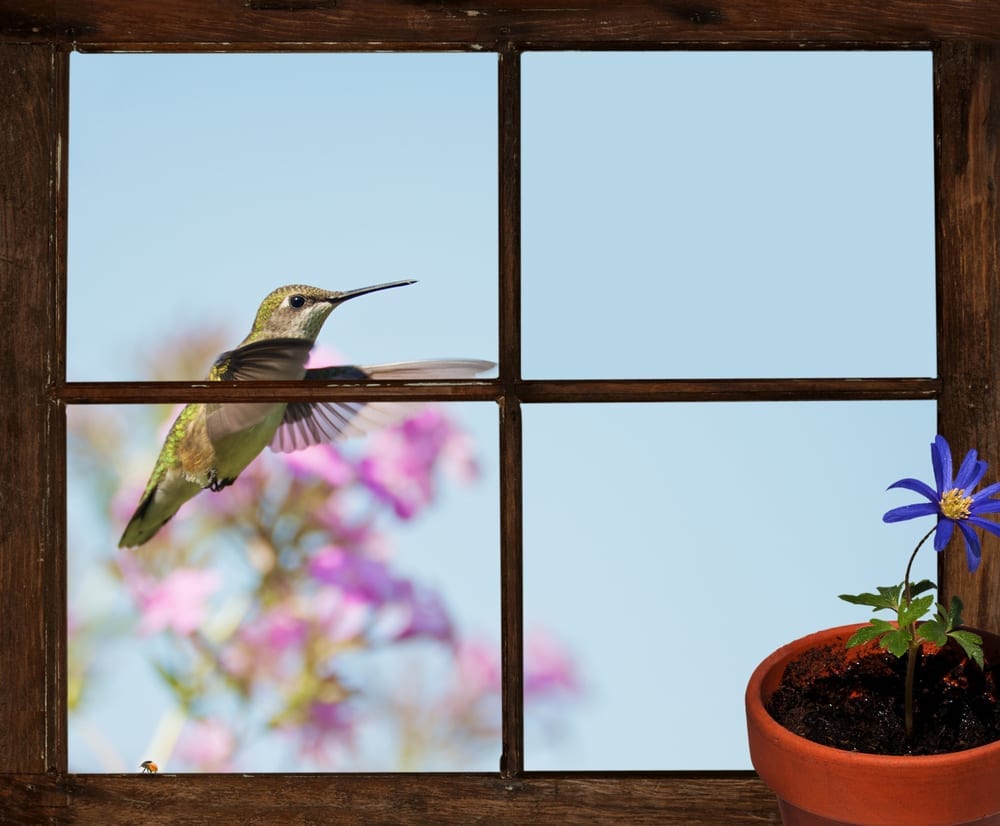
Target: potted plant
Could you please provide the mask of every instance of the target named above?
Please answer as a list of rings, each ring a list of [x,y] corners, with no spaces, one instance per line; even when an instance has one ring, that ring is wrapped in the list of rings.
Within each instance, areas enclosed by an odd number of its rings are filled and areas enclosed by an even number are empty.
[[[746,706],[751,760],[761,779],[776,792],[784,826],[917,826],[1000,825],[1000,636],[961,626],[961,600],[936,605],[931,581],[910,582],[910,571],[917,552],[932,535],[938,553],[947,548],[957,529],[964,541],[969,570],[976,571],[982,559],[978,528],[1000,535],[1000,525],[983,517],[1000,511],[1000,482],[975,491],[988,467],[971,449],[954,476],[949,445],[940,434],[931,446],[935,486],[908,477],[889,486],[915,491],[927,501],[890,510],[883,521],[894,522],[930,515],[937,519],[910,555],[902,583],[870,593],[840,596],[849,602],[895,613],[895,621],[876,618],[864,624],[829,629],[796,641],[771,654],[755,670],[746,689]]]

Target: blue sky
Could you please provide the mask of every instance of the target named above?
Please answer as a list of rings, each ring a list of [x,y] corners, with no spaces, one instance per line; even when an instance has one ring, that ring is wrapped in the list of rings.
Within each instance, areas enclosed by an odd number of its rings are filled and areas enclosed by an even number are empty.
[[[542,53],[523,56],[523,362],[526,377],[934,376],[935,372],[931,59],[929,53]],[[337,311],[319,340],[361,363],[448,356],[497,358],[496,56],[487,54],[379,55],[74,55],[71,64],[69,379],[138,380],[139,353],[154,353],[175,335],[205,326],[240,341],[263,295],[282,283],[303,282],[341,290],[406,277],[420,283],[358,300]],[[571,713],[566,739],[552,746],[540,729],[525,744],[528,769],[746,768],[742,692],[752,667],[777,645],[822,627],[865,619],[835,596],[897,582],[922,525],[882,526],[881,513],[907,499],[884,488],[900,476],[928,477],[935,405],[925,402],[529,406],[525,410],[525,622],[553,628],[579,661],[587,693]],[[433,517],[399,539],[402,564],[443,588],[462,623],[498,634],[497,410],[488,403],[460,405],[454,412],[476,438],[485,477],[475,488],[450,490]],[[110,694],[96,722],[110,725],[124,701]],[[142,746],[115,732],[128,761]],[[677,667],[679,653],[698,665],[694,675]],[[933,576],[933,555],[925,554],[919,575]]]

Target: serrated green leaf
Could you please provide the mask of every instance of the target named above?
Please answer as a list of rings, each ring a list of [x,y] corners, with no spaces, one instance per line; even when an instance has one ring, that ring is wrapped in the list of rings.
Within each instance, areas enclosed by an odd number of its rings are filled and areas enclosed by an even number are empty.
[[[910,590],[911,598],[927,591],[936,589],[936,584],[930,580],[925,579],[915,583],[910,583]]]
[[[895,656],[900,657],[909,650],[910,642],[910,634],[904,629],[894,628],[882,636],[879,642],[880,647],[887,650]]]
[[[973,632],[962,630],[956,630],[947,635],[956,640],[969,658],[973,660],[981,670],[984,666],[984,657],[982,647],[982,638]]]
[[[846,642],[846,647],[849,648],[866,643],[877,638],[886,632],[886,628],[869,624],[857,629]],[[888,630],[892,630],[890,625]]]
[[[947,640],[947,627],[938,619],[925,621],[918,628],[918,636],[923,639],[940,647],[946,644]]]
[[[934,595],[927,595],[913,600],[907,605],[902,606],[898,618],[899,626],[909,625],[924,617],[930,609],[934,601]]]
[[[880,596],[889,601],[893,608],[897,608],[900,604],[904,586],[901,582],[900,584],[889,587],[883,587],[879,586],[877,589]]]
[[[839,598],[852,604],[868,606],[876,610],[882,610],[887,609],[892,610],[896,610],[896,602],[892,600],[888,600],[884,595],[878,595],[870,593],[864,593],[856,595],[849,595],[845,594],[839,595]]]
[[[962,612],[963,604],[961,600],[958,596],[953,596],[951,600],[947,616],[949,628],[953,628],[962,624]]]

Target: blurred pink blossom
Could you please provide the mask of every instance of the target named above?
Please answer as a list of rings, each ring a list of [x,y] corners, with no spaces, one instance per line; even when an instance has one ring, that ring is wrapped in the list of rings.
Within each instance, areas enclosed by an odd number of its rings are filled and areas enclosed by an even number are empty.
[[[232,761],[237,743],[235,735],[225,723],[216,719],[198,719],[189,721],[185,726],[178,744],[176,754],[178,758],[192,768],[199,771],[222,772],[233,770]]]
[[[343,364],[346,358],[337,350],[326,345],[320,344],[316,344],[311,351],[306,365],[307,369]]]
[[[388,559],[391,555],[388,550],[391,543],[384,534],[377,531],[371,519],[353,520],[345,511],[343,496],[329,496],[321,506],[313,511],[311,516],[329,537],[335,537],[338,545],[354,553],[362,554],[372,559]]]
[[[559,692],[574,693],[579,692],[579,683],[573,661],[565,647],[548,632],[540,629],[534,629],[525,634],[524,647],[524,693],[526,701],[530,697],[553,694]]]
[[[371,607],[366,602],[348,597],[336,589],[324,587],[310,593],[298,592],[264,610],[258,615],[244,622],[222,652],[220,662],[230,675],[247,679],[267,679],[281,681],[294,678],[300,669],[307,645],[317,641],[328,648],[358,638],[370,622]]]
[[[311,597],[301,597],[309,606],[309,611],[324,641],[334,645],[358,639],[369,625],[371,616],[372,608],[370,603],[352,594],[346,594],[334,587],[324,587]]]
[[[420,637],[433,639],[450,643],[454,637],[454,629],[451,618],[439,593],[415,586],[409,581],[402,581],[396,598],[401,620],[400,626],[393,636],[396,641]]]
[[[347,485],[354,481],[355,471],[353,467],[332,444],[320,444],[301,450],[280,455],[294,477],[307,479],[318,478],[335,488]]]
[[[562,693],[575,694],[580,690],[574,664],[565,647],[546,631],[534,629],[525,633],[524,648],[524,700],[539,699]],[[469,638],[459,642],[455,650],[454,669],[454,687],[449,696],[450,701],[461,707],[479,701],[490,695],[499,695],[501,691],[500,645],[482,638]]]
[[[396,598],[401,586],[400,581],[393,577],[387,565],[383,562],[366,558],[360,554],[348,552],[338,546],[328,546],[315,553],[309,564],[309,572],[315,579],[326,584],[335,586],[358,599],[379,605]]]
[[[475,481],[479,476],[479,464],[476,458],[475,449],[472,437],[466,432],[453,428],[449,434],[441,449],[440,458],[443,470],[452,478],[459,482],[468,484]]]
[[[138,571],[130,557],[120,557],[119,567],[138,605],[141,616],[139,632],[147,635],[168,629],[180,635],[189,635],[197,629],[206,617],[208,599],[219,587],[222,580],[216,571],[198,568],[177,568],[159,581]]]
[[[354,714],[346,701],[326,701],[318,700],[311,703],[304,718],[291,733],[298,736],[301,756],[326,764],[331,763],[339,754],[354,747],[356,721]]]
[[[127,524],[135,510],[144,492],[145,482],[137,482],[131,483],[125,482],[115,491],[110,504],[111,514],[114,524],[123,527]],[[167,532],[172,524],[168,523],[160,530]]]
[[[501,676],[499,647],[497,643],[490,643],[480,637],[461,641],[456,650],[455,659],[456,683],[471,696],[501,692]]]
[[[464,453],[461,444],[455,447],[457,437],[455,428],[439,409],[429,407],[400,424],[377,432],[371,439],[369,455],[361,459],[357,467],[360,480],[380,499],[390,505],[401,519],[410,519],[422,508],[431,502],[435,492],[433,478],[435,464],[442,452],[449,450],[458,455]],[[451,462],[455,463],[457,455],[451,455]]]

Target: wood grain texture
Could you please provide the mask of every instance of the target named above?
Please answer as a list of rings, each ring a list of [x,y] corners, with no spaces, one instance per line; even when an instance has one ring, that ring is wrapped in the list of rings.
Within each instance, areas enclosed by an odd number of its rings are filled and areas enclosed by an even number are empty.
[[[496,775],[466,774],[337,775],[329,776],[301,775],[74,775],[59,779],[46,776],[0,776],[0,821],[15,823],[66,822],[154,826],[187,823],[233,824],[237,823],[326,824],[521,824],[658,824],[662,826],[725,826],[729,824],[779,824],[775,796],[750,772],[713,773],[669,773],[654,775],[541,775],[505,780]]]
[[[520,210],[520,53],[508,45],[500,52],[498,71],[498,106],[499,292],[499,382],[505,389],[500,399],[499,465],[501,498],[500,568],[501,595],[502,751],[499,770],[504,778],[518,777],[524,770],[523,532],[522,420],[520,402],[514,391],[520,379],[521,367],[520,321],[521,317]]]
[[[997,184],[1000,111],[1000,3],[957,0],[762,0],[578,2],[571,4],[378,0],[0,0],[0,296],[7,324],[0,361],[0,452],[10,470],[0,492],[0,822],[159,823],[252,822],[335,823],[560,823],[757,824],[778,822],[774,797],[752,773],[523,774],[519,689],[520,663],[520,411],[522,402],[791,400],[796,399],[940,398],[940,426],[960,452],[974,445],[1000,469],[1000,407],[995,378],[1000,367],[1000,321]],[[522,381],[520,374],[517,107],[510,96],[500,101],[502,249],[501,378],[493,381],[349,387],[64,384],[63,379],[64,307],[66,50],[489,49],[501,54],[501,88],[513,89],[517,57],[522,48],[692,48],[909,47],[934,45],[937,131],[940,379],[816,379],[624,381]],[[413,398],[501,402],[504,549],[505,765],[503,773],[484,775],[241,775],[123,776],[66,775],[65,687],[64,422],[63,403],[234,400],[251,391],[256,399]],[[1000,569],[997,543],[988,541],[983,570],[969,578],[960,553],[942,556],[941,585],[966,597],[969,621],[1000,630]]]
[[[62,358],[57,352],[60,294],[54,274],[61,263],[64,214],[62,183],[65,167],[60,148],[65,132],[66,57],[47,47],[30,47],[0,43],[0,300],[5,326],[0,338],[0,450],[5,470],[0,487],[0,669],[0,772],[46,771],[58,762],[64,737],[65,688],[62,676],[62,645],[65,625],[62,538],[61,456],[65,422],[61,407],[48,399],[46,390],[61,374]]]
[[[580,0],[571,4],[517,0],[481,0],[477,2],[410,0],[339,0],[333,4],[308,0],[253,1],[238,0],[92,0],[0,0],[0,29],[4,37],[29,42],[56,42],[86,50],[163,48],[311,48],[321,44],[337,44],[338,48],[369,50],[384,48],[497,48],[508,40],[530,47],[577,46],[612,41],[639,44],[724,44],[728,47],[864,44],[915,44],[957,38],[980,42],[1000,39],[1000,3],[963,0],[693,0]]]
[[[948,42],[938,50],[935,63],[935,103],[937,142],[937,173],[939,368],[942,384],[939,405],[939,431],[949,439],[957,462],[972,447],[992,464],[987,482],[1000,478],[1000,289],[1000,207],[996,191],[1000,181],[1000,47]],[[989,535],[984,538],[984,563],[977,574],[969,574],[959,538],[939,558],[941,595],[959,595],[966,605],[965,622],[994,631],[1000,631],[1000,540]]]
[[[505,395],[529,402],[734,401],[910,399],[936,399],[941,382],[930,378],[826,379],[662,379],[582,380],[519,380],[515,376],[507,379],[442,382],[382,382],[375,384],[322,384],[318,382],[241,382],[237,383],[171,382],[104,383],[74,382],[53,388],[52,397],[68,404],[217,402],[234,401],[291,401],[346,400],[393,401],[402,399],[432,401],[497,401]]]

